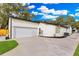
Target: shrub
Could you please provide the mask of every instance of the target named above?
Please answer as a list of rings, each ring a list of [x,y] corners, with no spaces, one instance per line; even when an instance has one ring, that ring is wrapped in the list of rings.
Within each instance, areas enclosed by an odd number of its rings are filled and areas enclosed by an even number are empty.
[[[6,29],[0,29],[0,36],[6,36],[8,34],[8,30]]]

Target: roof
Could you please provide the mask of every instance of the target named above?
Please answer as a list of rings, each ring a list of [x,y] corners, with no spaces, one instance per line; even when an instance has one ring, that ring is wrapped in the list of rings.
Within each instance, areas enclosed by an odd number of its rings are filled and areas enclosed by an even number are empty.
[[[8,17],[12,18],[21,20],[26,21],[37,23],[40,23],[38,22],[29,20],[21,18],[22,17],[15,17],[11,15]]]
[[[16,19],[23,20],[23,21],[27,21],[37,23],[44,23],[52,25],[59,26],[64,28],[68,28],[68,26],[64,24],[60,24],[56,25],[58,24],[53,24],[48,22],[44,22],[36,21],[27,20],[19,17],[15,17],[11,15],[9,17]]]

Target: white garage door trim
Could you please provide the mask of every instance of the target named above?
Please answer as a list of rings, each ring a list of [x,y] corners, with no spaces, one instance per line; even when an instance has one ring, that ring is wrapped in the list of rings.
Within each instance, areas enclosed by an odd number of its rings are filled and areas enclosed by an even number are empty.
[[[16,28],[26,28],[27,30],[30,29],[36,29],[33,31],[37,31],[36,32],[34,35],[38,36],[39,34],[39,29],[37,28],[29,27],[25,27],[17,26],[13,26],[12,29],[12,38],[16,38],[17,33],[16,32]],[[22,34],[23,34],[23,33],[22,32]],[[26,37],[27,37],[27,36],[26,35]]]

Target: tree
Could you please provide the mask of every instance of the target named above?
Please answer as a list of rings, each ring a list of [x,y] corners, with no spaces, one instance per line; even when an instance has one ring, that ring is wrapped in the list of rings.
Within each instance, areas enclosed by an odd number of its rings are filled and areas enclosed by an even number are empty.
[[[21,13],[20,17],[24,19],[29,20],[31,21],[34,16],[35,18],[35,15],[34,14],[30,14],[27,12],[23,13],[25,12]]]
[[[0,17],[1,27],[4,28],[5,28],[8,23],[9,15],[13,13],[16,13],[17,15],[18,11],[22,5],[23,4],[20,4],[16,3],[18,4],[8,3],[3,3],[1,4],[0,5]]]
[[[31,16],[32,15],[27,12],[24,12],[28,10],[28,6],[26,5],[27,6],[22,6],[22,4],[20,3],[3,3],[1,4],[0,5],[0,19],[1,27],[4,28],[6,27],[8,23],[9,15],[15,14],[16,16],[17,14],[17,17],[25,18],[27,21],[27,18],[30,18]],[[22,12],[19,11],[22,10]]]
[[[78,21],[74,23],[74,27],[78,29],[79,31],[79,21]]]
[[[67,16],[66,19],[65,24],[69,25],[73,27],[75,25],[74,22],[75,24],[75,19],[71,16]]]
[[[74,27],[75,27],[75,19],[71,16],[60,16],[56,18],[56,24],[61,24],[68,25]]]
[[[58,18],[57,16],[55,23],[58,24],[63,24],[64,22],[64,16],[59,16]]]

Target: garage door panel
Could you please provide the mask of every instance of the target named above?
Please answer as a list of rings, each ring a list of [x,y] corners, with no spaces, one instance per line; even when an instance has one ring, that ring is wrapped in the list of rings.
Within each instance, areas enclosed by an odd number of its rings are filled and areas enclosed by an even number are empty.
[[[14,36],[15,38],[28,37],[32,37],[37,36],[38,32],[37,34],[38,29],[36,28],[31,28],[23,27],[25,28],[18,27],[14,27],[15,31],[14,29],[15,35]]]

